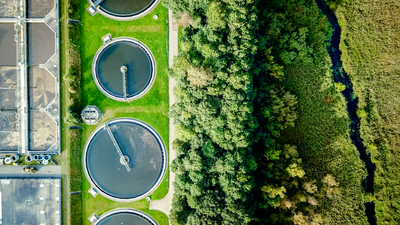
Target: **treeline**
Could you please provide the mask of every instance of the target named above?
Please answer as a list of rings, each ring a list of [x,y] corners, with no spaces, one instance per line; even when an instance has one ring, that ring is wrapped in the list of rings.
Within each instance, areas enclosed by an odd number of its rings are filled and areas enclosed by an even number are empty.
[[[258,24],[257,17],[257,1],[249,1],[227,0],[215,2],[200,0],[194,1],[165,1],[164,4],[178,14],[185,14],[191,21],[180,40],[180,53],[174,62],[175,66],[171,74],[177,81],[175,92],[178,103],[172,106],[171,115],[174,119],[177,138],[174,143],[174,148],[177,152],[177,157],[172,166],[176,174],[175,187],[175,193],[171,215],[171,220],[179,224],[247,224],[254,219],[254,200],[251,194],[255,184],[254,172],[258,167],[253,153],[254,131],[258,126],[257,121],[253,114],[253,101],[254,97],[253,82],[253,75],[258,71],[254,61],[257,50],[257,41],[255,37]]]
[[[176,224],[345,224],[350,222],[362,224],[366,222],[362,199],[361,179],[365,174],[357,153],[349,138],[349,122],[341,93],[344,85],[334,84],[326,48],[331,32],[328,22],[319,12],[314,2],[310,0],[296,1],[292,0],[262,1],[223,0],[219,1],[188,0],[178,1],[167,0],[163,3],[177,15],[178,21],[184,28],[180,37],[180,51],[169,74],[177,80],[175,91],[177,102],[171,109],[170,115],[174,120],[176,136],[173,147],[177,152],[177,158],[171,166],[176,174],[174,199],[170,220]]]
[[[80,0],[68,0],[63,4],[67,4],[67,12],[62,11],[67,19],[63,22],[67,24],[62,28],[67,29],[63,40],[67,42],[65,51],[67,51],[66,58],[64,62],[66,70],[63,74],[63,85],[62,89],[68,89],[67,94],[67,102],[63,102],[67,105],[67,111],[64,120],[67,126],[73,124],[80,124],[81,122],[80,114],[81,106],[81,70],[80,39],[80,28],[79,24],[69,23],[69,19],[74,20],[80,20]],[[68,183],[68,195],[67,224],[82,224],[82,197],[80,193],[82,188],[81,153],[81,130],[77,129],[68,130],[68,136],[66,139],[68,143],[68,177],[67,175]],[[69,194],[75,192],[80,194]]]
[[[68,87],[69,97],[69,104],[67,108],[67,114],[63,121],[69,124],[79,124],[82,122],[80,117],[81,105],[81,67],[80,44],[80,28],[79,24],[73,23],[68,22],[68,29],[67,33],[68,39],[68,52],[67,73],[64,78],[64,82],[66,82]],[[69,0],[68,3],[68,19],[80,21],[80,0]]]

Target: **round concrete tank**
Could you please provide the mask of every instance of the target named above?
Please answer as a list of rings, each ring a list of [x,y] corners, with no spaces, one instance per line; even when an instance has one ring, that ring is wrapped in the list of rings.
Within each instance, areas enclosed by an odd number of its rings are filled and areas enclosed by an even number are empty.
[[[96,9],[98,12],[104,16],[114,20],[125,21],[134,20],[140,18],[149,13],[156,7],[160,0],[134,0],[136,1],[128,0],[103,0]],[[92,6],[99,0],[88,0]]]
[[[138,210],[132,209],[124,208],[122,209],[117,209],[107,212],[100,217],[94,224],[95,225],[114,225],[118,224],[129,225],[158,225],[158,224],[152,217],[145,213]]]
[[[103,94],[114,100],[128,102],[140,98],[149,91],[155,81],[156,73],[156,65],[154,57],[149,48],[137,40],[132,38],[122,37],[120,38],[116,38],[100,47],[95,56],[92,65],[92,74],[96,85]]]
[[[92,187],[98,189],[100,194],[107,198],[116,201],[126,202],[139,200],[144,198],[151,194],[160,184],[165,174],[167,165],[167,155],[165,146],[159,134],[151,127],[147,124],[141,121],[129,118],[122,118],[109,121],[97,128],[88,139],[84,148],[83,157],[83,166],[85,174]]]

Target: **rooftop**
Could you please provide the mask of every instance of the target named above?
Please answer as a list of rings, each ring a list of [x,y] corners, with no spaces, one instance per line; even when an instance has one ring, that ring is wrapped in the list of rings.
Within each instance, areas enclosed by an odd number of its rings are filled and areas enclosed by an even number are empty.
[[[82,119],[85,123],[89,125],[93,125],[97,124],[100,119],[101,119],[102,115],[101,111],[96,106],[92,105],[87,105],[82,111],[81,115]]]
[[[0,0],[0,33],[2,37],[0,45],[0,154],[26,154],[30,153],[41,154],[60,154],[59,84],[58,18],[58,0]]]
[[[61,179],[0,179],[0,224],[48,224],[57,225],[61,224]]]

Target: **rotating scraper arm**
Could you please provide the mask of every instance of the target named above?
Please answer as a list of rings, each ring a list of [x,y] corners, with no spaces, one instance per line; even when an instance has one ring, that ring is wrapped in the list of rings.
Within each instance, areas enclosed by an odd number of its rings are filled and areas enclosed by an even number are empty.
[[[122,66],[120,69],[122,74],[123,88],[123,97],[126,101],[127,97],[127,74],[126,74],[128,70],[129,69],[125,66]]]
[[[97,0],[93,5],[94,7],[98,7],[104,0]]]
[[[131,169],[130,168],[128,163],[125,158],[117,141],[116,140],[114,135],[108,125],[107,123],[105,126],[105,128],[107,131],[117,151],[120,157],[124,162],[125,163],[123,163],[127,171],[130,172]]]

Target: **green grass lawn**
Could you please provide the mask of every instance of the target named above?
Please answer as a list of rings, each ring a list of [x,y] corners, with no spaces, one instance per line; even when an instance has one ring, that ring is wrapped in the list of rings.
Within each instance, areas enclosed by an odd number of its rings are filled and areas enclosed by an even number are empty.
[[[81,25],[81,34],[82,80],[82,107],[89,105],[95,105],[101,110],[104,115],[99,125],[113,118],[128,117],[141,120],[152,126],[161,136],[168,149],[168,79],[166,71],[168,67],[168,10],[160,4],[149,14],[144,17],[137,20],[126,22],[121,22],[110,20],[99,14],[93,17],[85,10],[88,6],[87,0],[82,0],[81,9],[82,14]],[[108,98],[100,92],[93,81],[91,68],[93,59],[95,54],[102,44],[101,37],[109,33],[115,38],[124,36],[135,38],[145,44],[152,52],[155,58],[157,66],[157,77],[150,91],[140,99],[128,103],[115,101]],[[99,195],[95,199],[87,192],[90,186],[85,176],[83,174],[82,201],[82,210],[83,224],[90,224],[87,218],[94,212],[99,215],[116,208],[127,207],[141,210],[149,214],[161,225],[168,224],[168,220],[165,214],[158,211],[152,211],[148,210],[149,204],[145,200],[129,203],[120,203],[109,200]],[[168,193],[168,172],[159,188],[155,191],[151,197],[153,200],[162,198]],[[87,139],[91,133],[97,126],[90,126],[82,125],[82,138],[81,148],[82,150]],[[156,13],[159,17],[157,21],[152,18]]]

